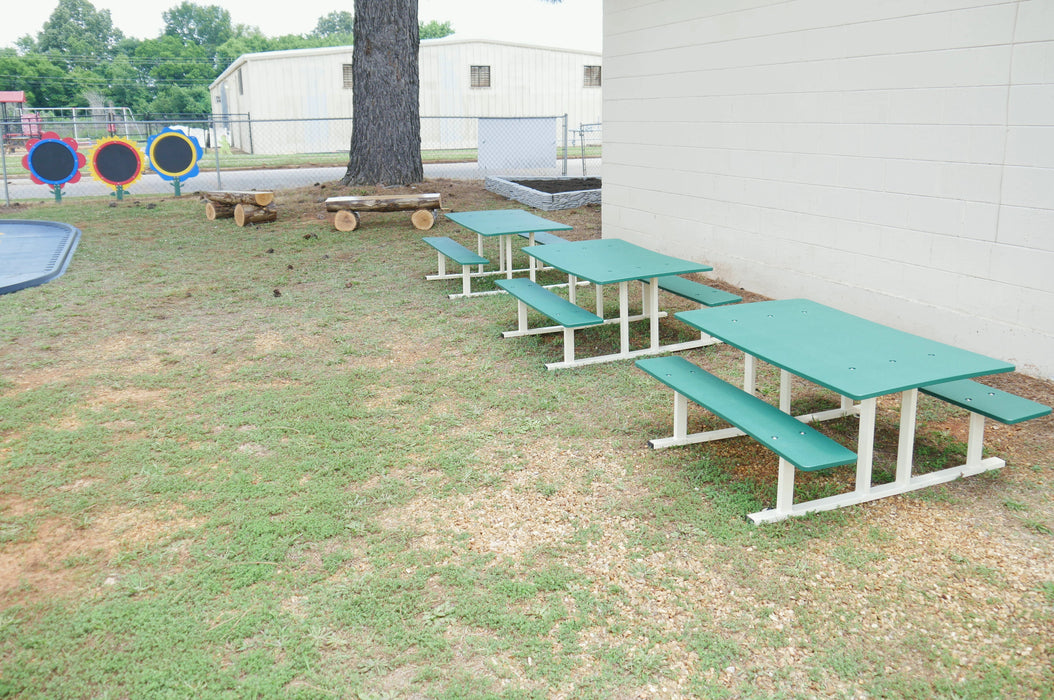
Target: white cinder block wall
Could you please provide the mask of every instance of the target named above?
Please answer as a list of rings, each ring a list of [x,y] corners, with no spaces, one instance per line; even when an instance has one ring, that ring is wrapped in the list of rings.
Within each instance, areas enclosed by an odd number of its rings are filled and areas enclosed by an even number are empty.
[[[722,279],[776,298],[807,297],[909,331],[1014,362],[1022,372],[1054,379],[1054,0],[604,0],[604,234],[711,263]]]

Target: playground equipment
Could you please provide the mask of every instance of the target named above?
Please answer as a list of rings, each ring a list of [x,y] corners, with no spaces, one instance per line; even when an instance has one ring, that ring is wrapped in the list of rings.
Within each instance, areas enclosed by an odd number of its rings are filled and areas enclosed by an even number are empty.
[[[81,235],[80,230],[68,224],[48,221],[16,220],[0,219],[0,294],[9,293],[48,282],[60,276],[66,271]]]
[[[0,91],[0,130],[2,130],[4,144],[8,151],[12,153],[25,146],[30,139],[41,137],[41,119],[39,114],[25,111],[25,91]]]

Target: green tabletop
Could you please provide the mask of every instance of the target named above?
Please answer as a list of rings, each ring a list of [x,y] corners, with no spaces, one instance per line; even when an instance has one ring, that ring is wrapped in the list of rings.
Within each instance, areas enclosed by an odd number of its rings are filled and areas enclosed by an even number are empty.
[[[595,284],[603,285],[648,278],[713,270],[711,266],[658,253],[620,239],[592,239],[588,240],[524,247],[524,251],[547,265]]]
[[[674,314],[681,320],[758,358],[855,400],[861,400],[946,381],[1013,371],[1011,364],[901,331],[804,299],[791,299],[681,312]]]
[[[505,210],[492,210],[461,212],[446,214],[447,218],[464,227],[482,236],[494,236],[536,232],[568,231],[573,229],[572,226],[552,221],[518,209],[509,209]]]

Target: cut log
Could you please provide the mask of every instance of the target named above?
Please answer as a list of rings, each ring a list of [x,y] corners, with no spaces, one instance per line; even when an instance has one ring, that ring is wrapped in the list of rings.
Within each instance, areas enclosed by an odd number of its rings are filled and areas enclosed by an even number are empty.
[[[250,204],[241,203],[235,206],[234,217],[236,225],[244,227],[246,224],[255,223],[274,222],[277,218],[277,208],[272,205],[261,207]]]
[[[414,227],[419,230],[426,230],[431,229],[435,222],[435,215],[432,210],[424,209],[417,209],[411,216],[411,221]]]
[[[207,220],[212,221],[218,219],[230,218],[234,216],[235,206],[208,201],[205,206],[205,215]]]
[[[341,210],[334,212],[329,213],[330,220],[334,228],[339,231],[346,232],[354,231],[359,225],[359,217],[356,212],[349,210]]]
[[[440,194],[412,194],[408,195],[364,196],[332,197],[326,200],[326,208],[329,212],[344,210],[382,212],[414,210],[428,210],[441,208]]]
[[[274,199],[274,193],[270,191],[213,191],[205,193],[205,198],[210,201],[233,206],[239,204],[247,204],[263,207],[272,203]]]

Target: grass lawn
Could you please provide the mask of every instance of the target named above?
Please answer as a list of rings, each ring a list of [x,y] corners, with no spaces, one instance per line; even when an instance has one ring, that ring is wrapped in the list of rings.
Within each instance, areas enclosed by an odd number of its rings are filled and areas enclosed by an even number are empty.
[[[373,192],[329,186],[278,192],[279,221],[243,229],[228,220],[207,221],[195,196],[65,201],[0,209],[1,217],[57,220],[82,228],[83,237],[67,274],[48,284],[0,297],[0,698],[567,698],[1050,697],[1054,675],[1054,418],[988,430],[990,448],[1009,462],[1001,471],[866,505],[758,527],[743,516],[775,502],[776,457],[744,439],[653,452],[646,439],[670,434],[669,392],[625,361],[547,373],[542,364],[561,358],[559,337],[500,338],[517,323],[513,301],[502,295],[449,301],[461,282],[424,281],[437,262],[404,213],[363,214],[359,230],[338,234],[323,218],[325,197]],[[965,454],[966,413],[922,398],[917,463],[936,468]],[[516,206],[478,184],[443,180],[421,184],[455,211]],[[880,404],[875,478],[892,479],[897,403]],[[798,499],[818,497],[850,486],[851,467],[798,477]],[[739,354],[720,344],[687,353],[688,358],[731,380],[742,370]],[[575,226],[574,238],[600,236],[599,207],[540,214]],[[579,354],[618,347],[616,327],[580,331]],[[1014,374],[1001,380],[1040,401],[1054,401],[1051,384]],[[795,400],[820,407],[837,399],[803,383]],[[442,217],[431,232],[474,245],[474,239]],[[821,428],[840,439],[855,439],[853,418]],[[667,317],[663,337],[689,339],[694,333]],[[758,380],[763,394],[777,391],[778,375],[762,367]],[[693,425],[716,421],[695,407]],[[690,307],[663,297],[670,311]]]

